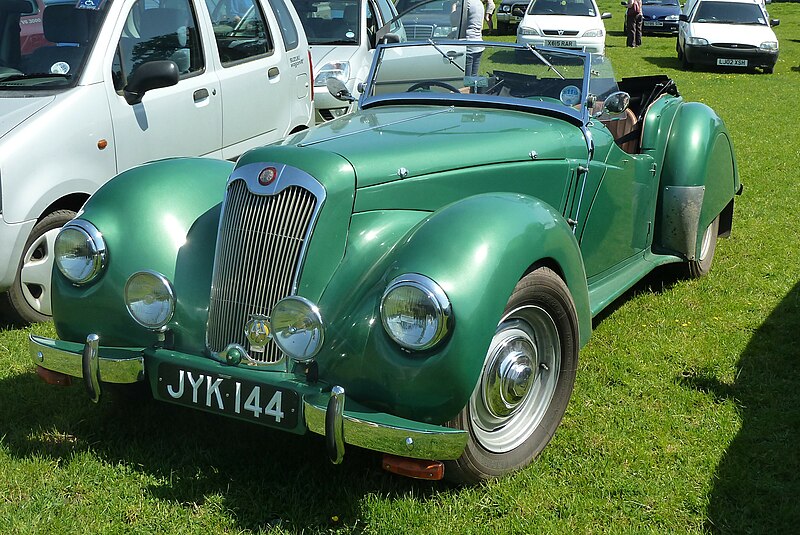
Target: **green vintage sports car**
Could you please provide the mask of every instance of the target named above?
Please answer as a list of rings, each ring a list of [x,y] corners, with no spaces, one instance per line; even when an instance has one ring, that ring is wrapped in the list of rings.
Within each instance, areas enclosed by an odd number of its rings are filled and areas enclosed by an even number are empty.
[[[31,336],[31,350],[40,376],[60,385],[80,377],[92,401],[111,385],[146,382],[154,398],[294,433],[323,434],[331,460],[339,463],[348,444],[384,453],[384,468],[406,475],[468,483],[505,474],[529,464],[551,439],[565,412],[576,377],[579,349],[589,341],[593,316],[660,264],[682,263],[690,276],[703,276],[711,267],[717,238],[731,233],[734,197],[741,189],[730,137],[721,119],[707,106],[682,100],[673,82],[663,75],[616,80],[607,59],[578,52],[497,43],[430,42],[379,46],[356,112],[242,156],[236,164],[206,159],[173,159],[148,164],[121,174],[100,189],[56,239],[52,302],[58,341]],[[347,101],[347,90],[332,82],[330,92]]]

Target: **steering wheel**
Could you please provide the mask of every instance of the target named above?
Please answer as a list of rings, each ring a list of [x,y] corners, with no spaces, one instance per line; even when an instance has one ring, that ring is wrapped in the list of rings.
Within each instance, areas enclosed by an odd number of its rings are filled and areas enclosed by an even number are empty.
[[[405,92],[412,92],[420,90],[430,91],[431,87],[438,87],[446,89],[454,93],[460,93],[459,89],[447,83],[439,81],[433,80],[427,80],[415,83],[408,88]]]

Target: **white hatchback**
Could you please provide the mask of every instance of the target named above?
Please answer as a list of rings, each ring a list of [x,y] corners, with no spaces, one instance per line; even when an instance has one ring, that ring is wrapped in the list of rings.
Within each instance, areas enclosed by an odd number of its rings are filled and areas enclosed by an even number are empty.
[[[524,16],[517,29],[516,43],[582,50],[598,54],[604,54],[606,32],[602,19],[611,18],[611,13],[606,12],[601,14],[595,0],[532,0],[528,7]]]
[[[765,73],[772,73],[778,58],[779,49],[778,40],[772,28],[780,23],[779,19],[769,19],[766,9],[760,0],[694,0],[687,3],[680,17],[678,37],[676,47],[678,58],[684,69],[689,69],[694,64],[717,66],[724,68],[735,67],[761,67]]]
[[[20,0],[0,3],[0,119],[0,293],[0,309],[11,312],[11,320],[40,321],[50,317],[50,288],[54,239],[60,227],[71,219],[94,190],[118,173],[151,160],[179,156],[201,156],[232,159],[247,151],[312,125],[311,64],[306,38],[289,0]]]

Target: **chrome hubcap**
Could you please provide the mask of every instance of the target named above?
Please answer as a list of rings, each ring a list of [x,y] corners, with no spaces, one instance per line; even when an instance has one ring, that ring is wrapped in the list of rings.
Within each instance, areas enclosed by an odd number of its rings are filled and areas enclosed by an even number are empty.
[[[525,306],[514,310],[502,320],[491,343],[484,365],[482,376],[471,397],[470,406],[473,432],[482,446],[491,452],[500,453],[512,450],[527,440],[540,424],[553,397],[560,369],[561,357],[558,330],[551,316],[542,308],[535,306]]]
[[[46,232],[33,242],[25,252],[20,273],[20,280],[23,297],[29,306],[42,315],[52,315],[50,294],[51,280],[53,265],[53,255],[55,239],[61,228],[57,228]]]

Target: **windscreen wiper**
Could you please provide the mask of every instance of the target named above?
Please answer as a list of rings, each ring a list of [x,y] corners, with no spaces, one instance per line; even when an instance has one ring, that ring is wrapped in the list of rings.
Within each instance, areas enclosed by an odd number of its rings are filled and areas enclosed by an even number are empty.
[[[563,80],[566,79],[546,58],[538,52],[535,47],[531,44],[527,44],[526,47],[541,61],[551,70]]]
[[[428,38],[428,43],[434,47],[442,56],[444,58],[452,65],[456,67],[463,73],[465,73],[465,69],[463,68],[454,61],[453,58],[444,51],[430,38]]]

